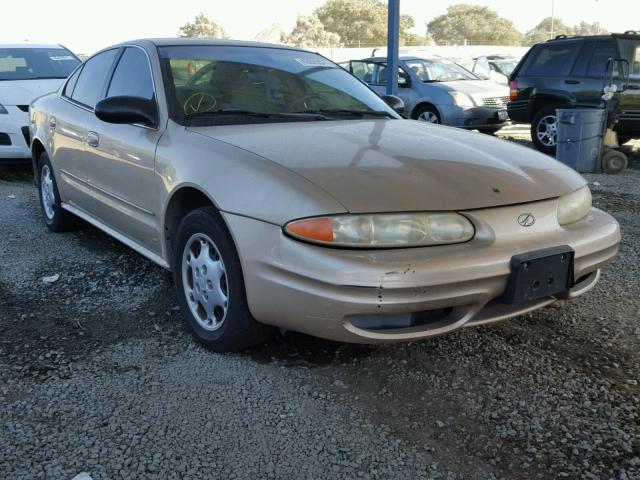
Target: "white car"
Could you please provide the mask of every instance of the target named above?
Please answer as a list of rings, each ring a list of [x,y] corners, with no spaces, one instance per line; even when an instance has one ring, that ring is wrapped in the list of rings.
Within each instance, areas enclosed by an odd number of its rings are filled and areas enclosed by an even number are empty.
[[[28,109],[31,102],[42,95],[56,91],[81,62],[78,57],[67,49],[58,45],[14,44],[0,45],[0,161],[8,159],[30,159]]]

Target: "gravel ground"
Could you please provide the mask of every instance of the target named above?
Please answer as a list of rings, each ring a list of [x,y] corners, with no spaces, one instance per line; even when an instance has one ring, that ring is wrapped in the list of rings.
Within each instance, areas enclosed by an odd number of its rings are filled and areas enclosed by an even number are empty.
[[[215,355],[196,346],[182,326],[169,274],[90,226],[64,235],[49,234],[42,222],[30,173],[24,168],[0,168],[0,462],[0,479],[69,479],[84,470],[94,479],[324,478],[437,479],[640,479],[640,323],[640,270],[640,143],[626,147],[633,158],[631,169],[621,176],[589,175],[595,203],[617,217],[624,231],[620,255],[590,295],[497,325],[470,329],[412,344],[377,346],[342,345],[293,333],[280,334],[266,344],[243,354]],[[503,137],[526,144],[526,136],[516,129],[505,132]],[[41,279],[56,274],[61,277],[49,285]]]

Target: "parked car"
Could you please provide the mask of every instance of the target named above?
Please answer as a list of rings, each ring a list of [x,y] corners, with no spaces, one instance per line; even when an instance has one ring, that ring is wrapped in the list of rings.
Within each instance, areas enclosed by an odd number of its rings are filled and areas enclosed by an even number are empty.
[[[621,143],[640,136],[640,35],[636,32],[627,32],[623,34],[572,37],[562,36],[533,46],[520,62],[510,77],[510,101],[508,108],[510,118],[517,123],[531,123],[531,134],[534,145],[541,151],[550,154],[555,154],[557,129],[555,109],[560,108],[596,108],[600,106],[606,66],[609,59],[624,59],[630,63],[630,83],[620,95],[620,107],[622,111],[617,129]],[[618,81],[625,76],[619,72]]]
[[[407,116],[412,119],[493,133],[503,127],[509,121],[506,109],[509,92],[507,88],[488,81],[482,80],[456,63],[444,58],[423,58],[408,56],[401,56],[399,62],[398,96],[404,101]],[[354,60],[350,62],[350,72],[379,94],[385,94],[387,77],[386,57],[373,57],[362,60]]]
[[[480,56],[474,59],[470,71],[479,77],[483,79],[491,80],[497,83],[508,85],[509,77],[517,65],[518,62],[512,57],[504,55],[488,55],[484,56]]]
[[[77,67],[80,61],[76,56],[64,47],[57,45],[13,44],[9,45],[0,45],[0,162],[7,159],[31,159],[29,144],[28,105],[37,97],[57,90],[70,73]]]
[[[341,341],[370,343],[413,340],[440,334],[462,327],[501,320],[580,295],[596,285],[601,267],[615,256],[620,238],[618,225],[610,215],[592,207],[588,183],[573,170],[534,150],[485,136],[401,118],[381,98],[346,71],[318,54],[284,46],[217,40],[169,39],[136,41],[110,47],[92,56],[70,76],[61,91],[37,99],[30,107],[33,160],[44,219],[50,231],[64,231],[79,216],[173,273],[179,302],[195,339],[216,351],[238,350],[263,340],[275,326]],[[184,72],[190,63],[200,67],[185,81]]]

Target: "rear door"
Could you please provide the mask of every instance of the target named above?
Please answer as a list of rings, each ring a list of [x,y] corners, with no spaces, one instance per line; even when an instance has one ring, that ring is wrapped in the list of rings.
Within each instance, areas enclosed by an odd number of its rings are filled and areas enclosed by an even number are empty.
[[[154,164],[156,147],[164,129],[164,125],[118,124],[106,123],[94,115],[88,123],[90,139],[87,143],[87,163],[88,181],[94,193],[94,200],[89,207],[89,212],[114,229],[142,244],[153,251],[158,251],[159,240],[157,229],[155,174]],[[133,96],[155,101],[157,97],[149,57],[143,48],[136,46],[127,46],[120,53],[112,75],[105,89],[105,98],[120,96]]]
[[[575,98],[577,107],[584,107],[591,108],[600,106],[602,93],[608,60],[617,58],[618,54],[616,50],[614,41],[611,39],[600,39],[598,40],[589,40],[585,42],[572,69],[571,75],[566,81],[569,87]]]
[[[95,116],[93,112],[94,106],[101,94],[108,73],[115,59],[118,49],[110,49],[102,52],[87,60],[83,66],[70,77],[62,93],[62,102],[56,114],[49,119],[49,127],[54,131],[53,140],[55,145],[53,159],[53,164],[59,180],[62,196],[67,201],[81,208],[85,208],[91,197],[91,192],[88,187],[88,178],[86,142],[89,131],[89,126]]]

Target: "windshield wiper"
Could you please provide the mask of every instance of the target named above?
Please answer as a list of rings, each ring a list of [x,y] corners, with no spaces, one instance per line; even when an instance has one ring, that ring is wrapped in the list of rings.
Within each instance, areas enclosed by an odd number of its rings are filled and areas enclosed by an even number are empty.
[[[239,116],[259,118],[305,119],[314,120],[331,120],[327,117],[317,112],[260,112],[248,110],[236,109],[218,109],[218,110],[195,112],[184,116],[185,120],[196,118],[227,116]]]
[[[343,116],[350,116],[363,117],[367,116],[379,118],[397,118],[391,113],[386,111],[366,110],[342,109],[319,109],[317,110],[311,110],[299,113],[309,113],[325,115],[336,116],[338,115]]]

